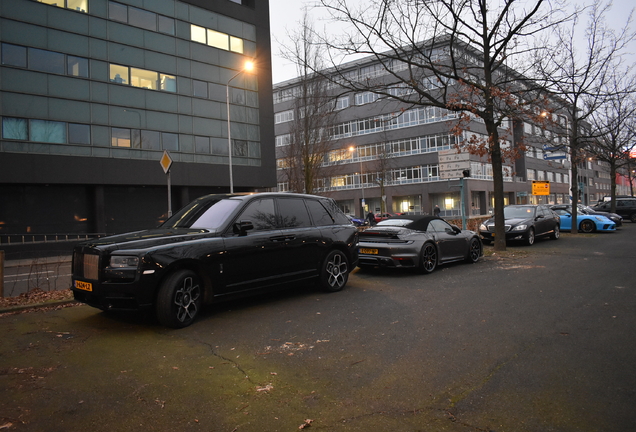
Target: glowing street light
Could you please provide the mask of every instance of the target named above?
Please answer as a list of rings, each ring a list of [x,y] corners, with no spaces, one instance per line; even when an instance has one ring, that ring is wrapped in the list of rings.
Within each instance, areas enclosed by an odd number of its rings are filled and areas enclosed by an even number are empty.
[[[226,87],[226,96],[227,118],[228,140],[228,150],[229,160],[228,158],[229,170],[230,193],[234,193],[233,179],[232,158],[232,151],[231,130],[230,107],[230,101],[229,90],[230,82],[240,74],[243,72],[250,72],[254,70],[254,63],[251,61],[246,61],[242,69],[239,71],[228,80]]]

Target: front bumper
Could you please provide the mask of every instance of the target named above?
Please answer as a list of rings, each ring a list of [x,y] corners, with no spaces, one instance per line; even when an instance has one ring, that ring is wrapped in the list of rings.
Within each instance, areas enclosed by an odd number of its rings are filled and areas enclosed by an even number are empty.
[[[143,277],[133,282],[121,283],[107,283],[98,281],[82,279],[77,279],[73,276],[71,289],[73,293],[75,300],[103,310],[126,311],[142,310],[149,308],[154,304],[155,290],[156,284],[153,277]],[[77,288],[77,281],[90,284],[91,290]]]

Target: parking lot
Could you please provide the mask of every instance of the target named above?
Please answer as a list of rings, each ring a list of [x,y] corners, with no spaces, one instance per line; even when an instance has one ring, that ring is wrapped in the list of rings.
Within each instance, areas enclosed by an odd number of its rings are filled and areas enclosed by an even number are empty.
[[[179,331],[163,328],[146,316],[109,315],[87,306],[0,316],[3,347],[0,357],[0,428],[19,431],[126,431],[136,428],[151,431],[292,431],[301,429],[347,431],[627,431],[636,425],[636,343],[636,282],[636,224],[626,223],[617,233],[564,235],[558,240],[540,240],[532,247],[512,246],[504,253],[488,255],[476,264],[456,264],[440,267],[431,275],[391,271],[355,271],[343,292],[327,294],[305,285],[277,294],[208,307],[195,324]]]

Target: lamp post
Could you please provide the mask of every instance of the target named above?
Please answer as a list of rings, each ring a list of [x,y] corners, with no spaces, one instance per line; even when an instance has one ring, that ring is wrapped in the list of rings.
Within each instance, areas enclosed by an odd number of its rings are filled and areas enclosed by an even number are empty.
[[[229,170],[229,177],[230,193],[234,193],[233,179],[232,158],[232,151],[231,130],[230,107],[230,95],[229,90],[231,81],[243,72],[248,71],[248,72],[253,70],[254,66],[253,62],[247,61],[242,69],[239,71],[228,80],[226,87],[226,96],[227,118],[228,140],[228,152],[229,160],[228,158]]]
[[[349,146],[349,151],[358,156],[360,164],[360,174],[361,196],[361,218],[365,218],[365,208],[364,210],[365,204],[364,190],[363,177],[363,170],[362,161],[359,154],[357,147],[353,146]]]

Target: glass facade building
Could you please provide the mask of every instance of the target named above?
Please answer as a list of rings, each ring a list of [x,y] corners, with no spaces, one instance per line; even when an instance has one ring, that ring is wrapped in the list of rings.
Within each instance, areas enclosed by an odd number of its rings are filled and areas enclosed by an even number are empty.
[[[174,162],[170,171],[173,209],[177,209],[202,194],[228,191],[230,182],[228,164],[230,147],[232,154],[234,189],[238,192],[276,185],[272,100],[271,65],[268,1],[240,0],[199,1],[151,0],[14,0],[0,3],[0,114],[2,131],[0,145],[0,235],[61,232],[112,233],[153,226],[167,217],[167,179],[159,161],[166,150]],[[246,61],[255,62],[255,73],[242,72]],[[232,142],[228,143],[228,104]]]

